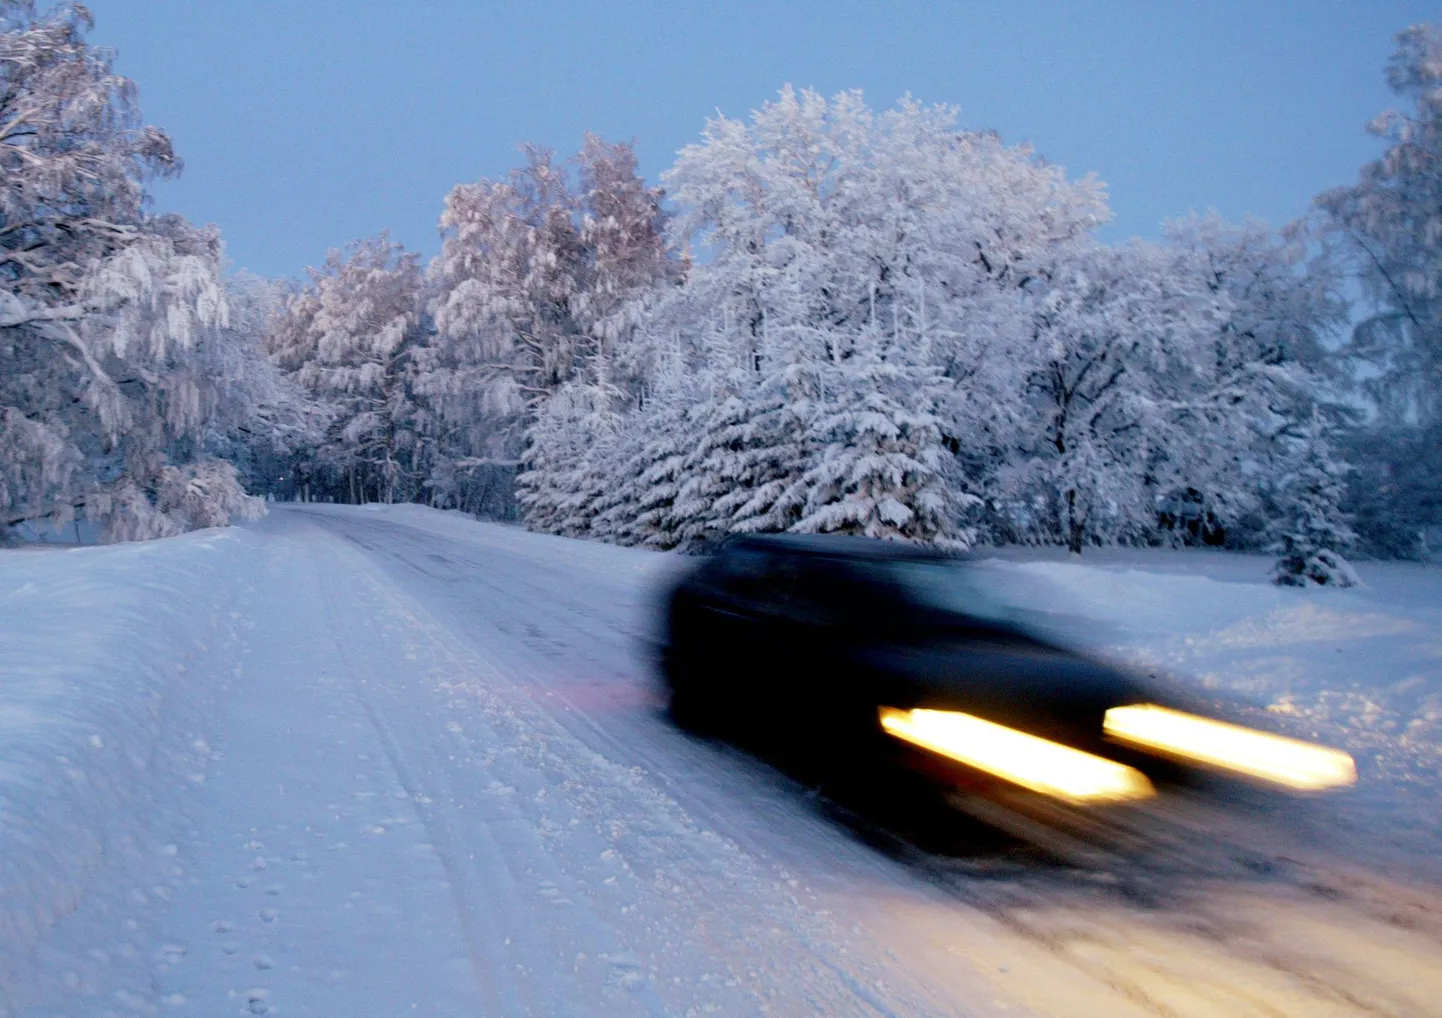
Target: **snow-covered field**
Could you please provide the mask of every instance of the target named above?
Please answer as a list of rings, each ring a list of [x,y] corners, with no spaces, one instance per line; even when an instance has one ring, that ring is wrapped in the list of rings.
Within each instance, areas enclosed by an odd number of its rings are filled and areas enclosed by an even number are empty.
[[[1239,804],[1236,823],[1199,836],[1212,855],[1248,863],[1187,874],[1064,870],[1019,853],[946,860],[871,847],[805,790],[737,750],[684,737],[661,718],[640,654],[656,585],[679,564],[676,557],[551,538],[414,507],[281,507],[256,525],[139,545],[0,553],[0,1015],[947,1014],[1442,1014],[1439,798],[1442,733],[1442,569],[1362,563],[1363,590],[1303,592],[1268,586],[1265,559],[1203,553],[997,554],[987,567],[1036,606],[1095,620],[1072,636],[1235,694],[1294,731],[1352,749],[1362,776],[1354,793],[1295,805]]]

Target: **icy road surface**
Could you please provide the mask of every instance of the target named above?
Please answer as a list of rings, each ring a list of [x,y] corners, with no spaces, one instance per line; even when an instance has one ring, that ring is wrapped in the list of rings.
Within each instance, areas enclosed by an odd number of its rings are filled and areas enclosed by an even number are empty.
[[[89,881],[24,958],[3,959],[0,1014],[385,1015],[1442,1015],[1442,917],[1427,856],[1436,854],[1435,825],[1436,727],[1415,729],[1406,754],[1363,759],[1363,768],[1412,767],[1378,798],[1316,803],[1274,814],[1242,809],[1222,831],[1184,811],[1169,819],[1193,858],[1176,870],[1057,866],[1021,849],[944,858],[846,823],[813,794],[736,750],[684,736],[664,721],[636,647],[646,634],[651,593],[675,557],[550,538],[420,509],[283,506],[257,525],[209,539],[223,559],[208,637],[185,668],[213,689],[198,717],[160,718],[192,755],[135,807],[150,811],[131,855],[102,848]],[[1131,638],[1138,656],[1206,670],[1219,662],[1257,679],[1298,606],[1264,586],[1174,575],[1165,582],[1211,584],[1191,636],[1175,633],[1154,602]],[[1318,625],[1331,633],[1362,616],[1370,635],[1411,649],[1393,699],[1363,695],[1373,714],[1437,708],[1436,603],[1418,610],[1334,611]],[[1301,687],[1278,711],[1341,703],[1327,691]],[[1355,829],[1366,822],[1391,825],[1375,859]],[[1025,580],[1030,564],[997,563]]]

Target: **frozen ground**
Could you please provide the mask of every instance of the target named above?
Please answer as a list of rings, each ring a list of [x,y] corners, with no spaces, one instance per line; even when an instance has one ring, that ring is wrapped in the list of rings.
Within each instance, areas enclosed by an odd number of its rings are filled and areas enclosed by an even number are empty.
[[[1249,802],[1222,816],[1184,811],[1163,819],[1189,836],[1189,868],[1058,868],[1020,851],[942,858],[860,836],[810,793],[735,750],[682,736],[661,718],[636,647],[646,634],[651,592],[675,558],[539,536],[417,508],[282,507],[251,527],[125,547],[0,553],[0,1015],[549,1015],[1442,1014],[1442,908],[1436,896],[1442,663],[1442,569],[1362,566],[1367,590],[1305,594],[1266,585],[1264,560],[1214,555],[999,556],[988,568],[1041,606],[1102,620],[1081,635],[1110,651],[1246,695],[1256,711],[1357,753],[1363,783],[1353,794],[1294,806]]]

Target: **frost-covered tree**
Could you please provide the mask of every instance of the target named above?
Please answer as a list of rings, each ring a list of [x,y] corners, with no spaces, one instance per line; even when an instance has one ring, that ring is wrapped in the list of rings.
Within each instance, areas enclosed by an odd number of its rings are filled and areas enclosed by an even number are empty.
[[[270,343],[291,291],[285,283],[242,271],[225,280],[228,320],[213,342],[204,345],[204,375],[216,384],[219,402],[206,427],[204,446],[214,455],[235,464],[247,491],[288,500],[306,496],[310,477],[306,470],[330,423],[330,406],[314,397],[270,356]]]
[[[1375,369],[1365,384],[1382,409],[1394,419],[1426,423],[1442,418],[1442,37],[1434,26],[1418,24],[1399,34],[1387,75],[1389,85],[1412,109],[1386,111],[1369,125],[1369,130],[1389,145],[1381,157],[1362,168],[1357,184],[1325,192],[1315,200],[1325,224],[1323,236],[1357,270],[1371,311],[1354,330],[1350,352]]]
[[[1358,535],[1358,551],[1367,555],[1386,558],[1421,558],[1437,551],[1437,537],[1428,540],[1428,529],[1442,523],[1442,457],[1436,453],[1442,446],[1442,421],[1425,427],[1401,424],[1356,428],[1338,438],[1338,444],[1352,468],[1342,506],[1352,518]]]
[[[1277,232],[1256,221],[1231,226],[1214,214],[1167,223],[1167,246],[1186,256],[1185,271],[1196,274],[1214,300],[1214,332],[1200,339],[1185,382],[1191,391],[1179,397],[1188,434],[1208,436],[1205,443],[1196,443],[1178,490],[1171,493],[1170,536],[1249,546],[1265,543],[1266,518],[1289,509],[1264,496],[1274,479],[1292,470],[1314,412],[1339,421],[1347,415],[1342,406],[1343,387],[1329,343],[1347,320],[1339,275],[1325,262],[1307,265],[1306,232],[1297,224]],[[1182,523],[1188,523],[1199,532],[1189,534]]]
[[[447,197],[440,223],[444,247],[433,269],[437,294],[432,304],[438,333],[438,360],[428,381],[437,392],[461,404],[458,410],[477,409],[513,419],[543,402],[575,374],[586,338],[572,308],[582,286],[582,235],[565,168],[556,164],[550,151],[527,146],[527,164],[503,181],[484,180],[455,187]]]
[[[1207,455],[1212,434],[1185,426],[1195,393],[1194,370],[1206,334],[1214,328],[1217,308],[1186,259],[1154,245],[1135,242],[1117,248],[1091,244],[1064,252],[1033,300],[1034,341],[1025,358],[1030,367],[1025,384],[1031,412],[1020,430],[1016,459],[998,470],[996,492],[1012,535],[1021,539],[1063,543],[1076,554],[1088,545],[1145,541],[1155,531],[1158,497],[1194,476],[1197,460]]]
[[[146,213],[146,183],[181,169],[166,133],[140,122],[134,84],[112,71],[111,55],[85,41],[91,16],[77,4],[40,15],[30,2],[0,1],[0,529],[25,521],[63,521],[82,514],[112,539],[136,539],[218,524],[260,511],[238,485],[233,465],[206,458],[205,430],[224,394],[209,373],[216,334],[228,316],[215,231],[198,230],[176,217],[152,217]]]
[[[1064,543],[1076,553],[1089,544],[1189,541],[1260,545],[1267,543],[1268,516],[1292,511],[1274,480],[1296,466],[1307,423],[1318,410],[1341,417],[1324,340],[1345,316],[1334,276],[1301,270],[1305,247],[1295,229],[1276,234],[1256,222],[1234,227],[1213,216],[1169,223],[1166,244],[1077,245],[1061,248],[1043,280],[1030,288],[1035,340],[1025,352],[1027,408],[1013,454],[1003,459],[990,490],[994,534],[1003,539]]]
[[[1442,525],[1442,504],[1435,479],[1442,476],[1442,303],[1442,37],[1435,26],[1416,25],[1399,34],[1387,71],[1387,82],[1408,107],[1383,113],[1367,127],[1388,145],[1381,157],[1363,167],[1355,184],[1326,192],[1317,198],[1320,230],[1332,267],[1344,267],[1359,279],[1365,304],[1345,350],[1361,367],[1362,387],[1380,413],[1346,440],[1357,469],[1352,475],[1347,501],[1355,512],[1363,549],[1373,554],[1414,555],[1421,553],[1425,528]]]
[[[1294,468],[1279,480],[1277,487],[1284,493],[1288,512],[1274,520],[1272,550],[1280,556],[1273,573],[1276,583],[1302,587],[1311,584],[1347,587],[1359,583],[1355,571],[1341,554],[1355,542],[1356,536],[1349,519],[1340,509],[1348,466],[1336,456],[1328,434],[1329,429],[1320,414],[1314,414],[1300,437],[1301,450]]]
[[[289,299],[271,334],[271,351],[284,370],[326,407],[329,424],[324,438],[314,450],[315,470],[325,478],[333,497],[350,502],[413,500],[421,493],[428,468],[430,420],[426,407],[416,398],[417,355],[427,336],[423,314],[422,277],[417,257],[382,234],[331,253],[323,269],[313,270],[310,284]]]
[[[547,404],[563,389],[572,385],[567,401],[577,398],[574,386],[612,386],[624,401],[639,399],[644,358],[638,359],[628,342],[645,306],[644,296],[677,277],[681,264],[665,244],[660,190],[645,184],[638,174],[632,145],[607,143],[590,134],[574,160],[576,177],[547,150],[526,146],[527,164],[502,181],[483,180],[452,189],[441,220],[444,247],[432,270],[437,339],[427,359],[421,386],[435,403],[443,425],[438,468],[457,478],[471,472],[525,465],[525,450],[547,448],[556,432],[552,421],[545,436],[528,436],[528,428],[539,426]],[[537,490],[558,491],[556,480],[536,477]],[[604,382],[597,376],[596,363],[606,361]]]
[[[594,381],[574,380],[564,385],[540,410],[536,422],[530,427],[525,455],[527,469],[518,480],[518,500],[532,529],[575,537],[588,536],[597,506],[613,484],[610,468],[620,436],[619,407],[623,396],[610,382],[604,357],[593,363]]]
[[[679,350],[699,402],[686,417],[694,436],[680,461],[674,496],[639,513],[649,540],[692,545],[734,530],[825,529],[920,541],[965,541],[963,452],[974,461],[986,460],[1022,405],[1014,349],[1025,340],[1027,324],[1020,297],[1039,277],[1058,246],[1074,242],[1107,216],[1100,185],[1089,179],[1074,183],[1023,148],[1006,148],[994,135],[957,130],[955,110],[907,102],[875,115],[856,92],[824,97],[788,89],[745,121],[717,117],[664,178],[678,206],[674,240],[697,254],[685,284],[653,303],[637,350]],[[627,426],[650,430],[644,408]]]
[[[674,548],[680,541],[678,530],[683,522],[673,509],[685,476],[684,465],[692,452],[697,431],[692,420],[700,401],[695,390],[696,379],[686,371],[675,352],[663,359],[647,390],[647,401],[629,420],[622,418],[620,435],[606,463],[611,479],[607,492],[595,502],[591,535],[618,543],[660,548]]]
[[[579,323],[589,337],[586,361],[604,360],[607,383],[616,385],[629,399],[638,396],[638,388],[656,367],[631,340],[645,318],[652,300],[680,281],[686,266],[669,245],[663,208],[664,189],[648,185],[640,175],[633,143],[609,143],[589,132],[574,160],[578,171],[578,204],[581,220],[581,243],[587,271],[575,302]]]
[[[806,500],[792,531],[811,533],[846,533],[875,538],[894,538],[964,549],[975,536],[962,522],[966,510],[981,501],[959,485],[959,465],[940,440],[945,424],[936,411],[943,393],[939,369],[917,368],[899,357],[887,361],[886,352],[866,336],[852,357],[827,374],[837,398],[827,400],[810,430],[817,447],[811,466],[799,478]]]

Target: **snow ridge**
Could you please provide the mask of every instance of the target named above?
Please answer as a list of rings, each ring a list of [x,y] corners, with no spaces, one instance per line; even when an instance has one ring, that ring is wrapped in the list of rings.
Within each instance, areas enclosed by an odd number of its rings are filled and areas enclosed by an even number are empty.
[[[13,552],[0,559],[0,610],[7,622],[0,634],[0,864],[0,1015],[14,1014],[40,992],[38,953],[55,932],[68,932],[76,943],[93,939],[65,925],[115,926],[167,892],[178,873],[167,831],[175,826],[185,787],[203,783],[210,750],[205,737],[225,682],[216,678],[213,648],[227,637],[228,605],[235,586],[224,581],[236,568],[242,535],[209,530],[169,541],[109,547]],[[70,990],[82,989],[100,956],[76,949],[74,964],[59,966]]]

